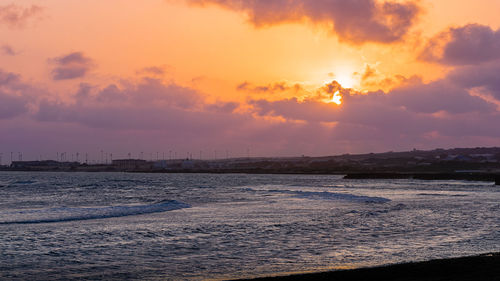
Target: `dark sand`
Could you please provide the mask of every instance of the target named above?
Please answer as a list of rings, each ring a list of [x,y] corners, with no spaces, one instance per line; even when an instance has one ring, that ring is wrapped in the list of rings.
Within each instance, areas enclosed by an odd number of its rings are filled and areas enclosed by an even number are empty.
[[[275,281],[288,280],[330,280],[334,281],[351,280],[358,280],[411,281],[420,281],[424,280],[429,281],[442,281],[446,280],[461,281],[500,281],[500,253],[492,253],[477,256],[435,260],[422,262],[399,264],[377,267],[316,273],[302,274],[288,276],[257,278],[252,280],[271,280]]]

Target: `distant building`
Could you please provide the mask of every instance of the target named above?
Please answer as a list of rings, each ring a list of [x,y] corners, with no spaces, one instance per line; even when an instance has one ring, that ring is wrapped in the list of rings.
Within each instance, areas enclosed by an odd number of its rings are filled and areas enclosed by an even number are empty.
[[[168,165],[167,160],[158,160],[153,163],[153,168],[156,169],[164,169],[168,168]]]
[[[151,169],[151,164],[146,161],[147,160],[133,159],[118,159],[116,160],[112,160],[112,165],[116,167],[117,169],[125,171],[132,170],[146,170]]]
[[[194,161],[192,160],[187,159],[182,162],[181,167],[184,169],[190,169],[194,168]]]
[[[44,161],[13,161],[10,166],[11,168],[18,169],[41,169],[65,167],[67,168],[70,167],[76,167],[80,165],[80,163],[76,162],[60,162],[52,160],[46,160]]]

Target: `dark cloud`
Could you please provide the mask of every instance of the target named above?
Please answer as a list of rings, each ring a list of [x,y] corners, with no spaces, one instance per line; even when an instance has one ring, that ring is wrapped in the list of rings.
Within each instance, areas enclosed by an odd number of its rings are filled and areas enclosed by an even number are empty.
[[[273,25],[282,23],[306,21],[328,25],[342,40],[357,44],[368,42],[390,43],[401,39],[409,30],[415,22],[420,10],[416,1],[397,2],[393,1],[359,0],[277,0],[272,1],[264,0],[245,1],[241,0],[187,0],[191,3],[200,4],[216,4],[232,10],[240,11],[247,14],[250,22],[257,26]]]
[[[494,30],[487,26],[476,24],[470,24],[465,26],[451,28],[430,40],[419,57],[424,60],[455,66],[445,79],[449,85],[454,85],[455,89],[443,88],[438,90],[447,93],[462,91],[468,91],[478,89],[485,94],[495,98],[500,101],[500,83],[498,77],[498,73],[500,73],[500,30]],[[475,108],[479,105],[474,102],[470,101],[469,107]],[[461,106],[465,107],[467,102],[463,100],[464,104]],[[465,96],[462,92],[461,96]]]
[[[27,101],[22,97],[17,96],[9,95],[5,93],[0,90],[0,119],[6,119],[15,117],[23,114],[27,112]]]
[[[115,129],[167,129],[184,124],[185,128],[216,127],[218,122],[222,125],[231,121],[230,115],[238,105],[237,103],[228,103],[206,104],[202,95],[194,89],[183,87],[174,83],[166,84],[157,79],[146,78],[137,84],[129,83],[125,86],[112,84],[100,89],[84,83],[80,84],[79,88],[74,96],[76,102],[69,104],[45,100],[40,103],[38,111],[35,116],[37,120],[44,121],[76,123],[91,127]],[[213,120],[214,124],[208,124]]]
[[[6,72],[0,69],[0,87],[9,87],[9,88],[16,84],[20,83],[20,76],[17,74],[10,72]]]
[[[137,70],[137,74],[144,74],[148,75],[161,76],[165,74],[166,72],[167,67],[163,66],[150,66],[152,67],[147,67],[143,68],[138,71]]]
[[[420,59],[428,61],[437,62],[449,65],[472,65],[490,61],[500,59],[500,30],[493,31],[489,26],[475,24],[470,24],[462,27],[452,28],[436,36],[429,41],[420,55]]]
[[[289,91],[299,91],[303,89],[301,85],[297,83],[292,85],[286,82],[278,82],[266,85],[255,85],[251,83],[247,82],[244,82],[240,84],[235,88],[239,91],[244,91],[256,94],[257,93],[265,93],[269,94],[282,92]]]
[[[17,28],[24,27],[30,19],[35,18],[39,16],[43,10],[43,8],[39,6],[35,5],[31,5],[30,7],[22,7],[18,5],[14,4],[10,4],[8,5],[0,5],[0,24],[4,24],[11,28]]]
[[[500,61],[492,61],[494,62],[479,65],[462,67],[456,69],[452,71],[449,75],[449,79],[458,85],[467,89],[477,88],[481,88],[494,97],[500,101],[500,81],[499,77],[500,69]]]
[[[449,113],[456,114],[472,112],[488,112],[495,111],[496,106],[478,97],[470,95],[467,89],[446,80],[442,80],[427,84],[419,83],[395,89],[387,95],[387,102],[396,106],[402,106],[411,111],[418,113],[435,113],[440,111],[444,111]]]
[[[0,69],[0,119],[7,119],[19,116],[27,112],[28,110],[28,97],[22,95],[23,91],[29,89],[21,81],[19,75],[10,72],[6,72]]]
[[[56,65],[52,72],[52,76],[53,80],[66,80],[80,78],[84,77],[88,73],[90,69],[94,67],[94,63],[93,60],[87,57],[81,52],[74,52],[69,54],[49,60],[52,63]]]
[[[239,103],[233,102],[217,102],[219,103],[211,104],[207,105],[205,108],[209,111],[217,112],[222,113],[231,113],[235,111],[239,106]]]
[[[5,55],[12,56],[18,55],[17,54],[17,52],[9,45],[5,44],[1,46],[0,47],[1,52]]]

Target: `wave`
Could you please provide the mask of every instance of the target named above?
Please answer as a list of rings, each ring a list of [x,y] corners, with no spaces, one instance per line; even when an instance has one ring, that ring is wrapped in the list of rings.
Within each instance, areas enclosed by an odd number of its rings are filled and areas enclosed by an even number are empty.
[[[0,224],[25,224],[50,223],[74,221],[111,218],[146,214],[163,212],[191,207],[187,204],[173,200],[165,200],[153,204],[145,205],[114,206],[94,208],[67,208],[67,207],[36,210],[28,210],[8,213],[8,217],[14,217],[14,220],[6,221],[0,221]],[[20,217],[23,219],[15,219]]]
[[[12,184],[17,185],[30,185],[38,182],[31,180],[19,180],[17,181],[12,182]]]
[[[466,197],[469,195],[463,194],[449,194],[431,193],[419,193],[418,196],[428,196],[445,197]]]
[[[311,199],[336,200],[351,201],[355,202],[374,203],[384,203],[392,201],[386,198],[380,197],[363,196],[345,193],[320,192],[301,191],[283,190],[268,190],[271,192],[291,194],[297,197]]]

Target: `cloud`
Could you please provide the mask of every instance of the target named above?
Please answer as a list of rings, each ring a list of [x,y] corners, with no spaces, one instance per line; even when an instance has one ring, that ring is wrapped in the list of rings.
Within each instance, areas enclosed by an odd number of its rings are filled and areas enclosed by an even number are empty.
[[[74,96],[74,103],[63,103],[56,101],[43,100],[40,104],[35,118],[40,121],[63,122],[76,123],[90,127],[114,129],[142,129],[146,130],[167,129],[184,124],[185,129],[193,128],[199,128],[200,126],[211,127],[230,122],[232,118],[227,118],[239,104],[233,103],[225,103],[209,104],[205,103],[203,95],[195,90],[172,83],[166,84],[160,80],[151,78],[144,78],[139,84],[128,83],[124,86],[112,84],[102,88],[94,87],[88,84],[82,83]],[[215,124],[208,124],[213,120]]]
[[[151,76],[151,75],[156,76],[163,76],[167,71],[168,66],[152,66],[148,67],[145,67],[141,69],[136,72],[138,74],[143,74]]]
[[[16,84],[20,82],[20,76],[17,74],[10,72],[6,72],[0,69],[0,87],[2,88],[7,87],[9,88]]]
[[[301,92],[297,97],[271,100],[266,96],[255,98],[242,105],[236,102],[209,102],[209,96],[198,90],[172,82],[167,82],[158,78],[146,77],[102,85],[82,83],[64,101],[25,82],[20,75],[0,70],[0,130],[17,132],[1,142],[16,151],[23,151],[21,145],[41,147],[51,151],[59,151],[65,146],[68,151],[100,150],[106,147],[115,154],[142,151],[167,151],[175,147],[176,151],[191,152],[200,150],[209,151],[219,150],[219,156],[229,149],[231,156],[243,156],[250,147],[252,155],[318,155],[389,150],[459,146],[477,146],[494,144],[500,140],[500,113],[493,104],[479,97],[470,94],[470,89],[478,87],[496,87],[494,81],[489,79],[482,81],[472,77],[470,81],[460,78],[469,72],[480,71],[498,73],[494,65],[483,64],[475,69],[471,67],[465,67],[440,80],[429,83],[416,79],[386,93],[382,91],[361,93],[351,89],[345,89],[335,81],[310,92]],[[342,106],[326,102],[338,90],[343,96]],[[31,139],[37,139],[37,144],[29,145]],[[247,83],[250,90],[257,86]]]
[[[365,64],[365,68],[362,73],[354,72],[353,75],[355,77],[359,80],[360,87],[364,89],[371,90],[382,90],[386,92],[396,87],[400,86],[414,83],[421,82],[421,77],[415,75],[410,77],[406,77],[402,75],[387,75],[380,72],[377,68],[377,64],[373,65]]]
[[[397,106],[403,106],[408,110],[418,113],[436,113],[442,111],[453,114],[473,112],[490,112],[496,110],[494,105],[478,97],[470,95],[466,88],[460,86],[447,80],[442,80],[427,84],[419,83],[397,88],[390,92],[388,96],[387,102]]]
[[[423,60],[449,65],[454,67],[445,79],[449,85],[454,85],[455,89],[443,88],[439,90],[447,93],[456,92],[460,90],[470,92],[479,90],[480,93],[488,95],[500,102],[500,83],[498,77],[500,70],[500,29],[494,30],[488,26],[476,24],[469,24],[464,26],[450,28],[431,39],[420,54],[419,58]],[[478,104],[471,101],[469,108],[476,108]],[[466,106],[466,100],[465,103],[461,106]]]
[[[39,16],[42,13],[43,9],[42,7],[36,5],[32,5],[29,7],[25,8],[15,4],[10,4],[8,5],[0,5],[0,24],[4,24],[10,28],[20,28],[25,26],[28,21]]]
[[[93,60],[87,57],[81,52],[74,52],[69,54],[51,59],[50,62],[56,65],[52,72],[52,76],[53,80],[68,80],[72,79],[81,78],[87,74],[90,69],[94,67],[94,63]]]
[[[295,92],[303,90],[302,86],[300,84],[296,83],[292,85],[286,82],[279,82],[273,83],[266,85],[255,85],[251,83],[247,82],[243,82],[235,88],[239,91],[244,91],[255,94],[262,94],[260,93],[270,94],[288,91],[295,91]]]
[[[468,136],[473,137],[500,137],[500,132],[494,129],[496,122],[500,122],[500,114],[495,104],[489,102],[480,97],[472,95],[468,91],[471,86],[476,85],[468,81],[458,82],[456,75],[467,75],[461,72],[456,72],[441,80],[429,83],[424,83],[419,80],[415,80],[386,93],[379,92],[360,93],[350,89],[344,89],[335,81],[321,88],[318,95],[308,97],[302,100],[291,98],[274,101],[261,99],[249,101],[257,115],[278,117],[291,121],[300,121],[309,124],[327,123],[334,124],[333,131],[339,133],[337,138],[348,141],[352,135],[358,138],[364,137],[366,142],[370,143],[375,136],[385,140],[389,143],[394,142],[394,138],[400,139],[404,137],[408,141],[425,138],[427,134],[436,134],[445,137]],[[343,102],[341,106],[324,102],[336,91],[340,91],[343,97]],[[357,128],[358,132],[353,132],[352,128]],[[480,85],[490,85],[485,82]],[[492,79],[487,81],[494,83]],[[492,85],[498,86],[498,83]]]
[[[419,57],[422,60],[441,63],[448,65],[472,65],[490,61],[500,59],[500,30],[493,30],[488,26],[476,24],[471,24],[464,26],[450,28],[429,40]]]
[[[218,102],[214,104],[210,104],[205,107],[208,111],[211,111],[221,113],[231,113],[235,111],[239,106],[240,104],[236,102]]]
[[[18,55],[17,54],[17,52],[9,45],[5,44],[1,46],[0,47],[1,52],[5,55],[12,56]]]
[[[7,119],[19,116],[27,112],[28,110],[28,97],[22,95],[26,89],[28,91],[28,87],[21,82],[19,75],[10,72],[6,72],[0,69],[0,119]]]
[[[457,68],[449,73],[448,78],[456,84],[463,88],[468,89],[479,88],[483,90],[500,101],[500,81],[499,77],[500,69],[500,61],[496,60],[489,63],[485,63],[480,65],[476,65],[468,66]]]
[[[277,0],[273,1],[263,0],[246,1],[242,0],[188,0],[188,2],[201,5],[214,4],[233,10],[246,13],[250,22],[259,27],[291,22],[299,22],[306,21],[327,26],[333,32],[338,35],[340,40],[356,44],[368,42],[389,43],[400,40],[406,35],[417,19],[420,9],[416,1],[397,2],[393,1],[359,0],[350,1],[340,0]]]
[[[27,102],[21,97],[6,94],[0,90],[0,119],[6,119],[15,117],[23,114],[27,112]]]

